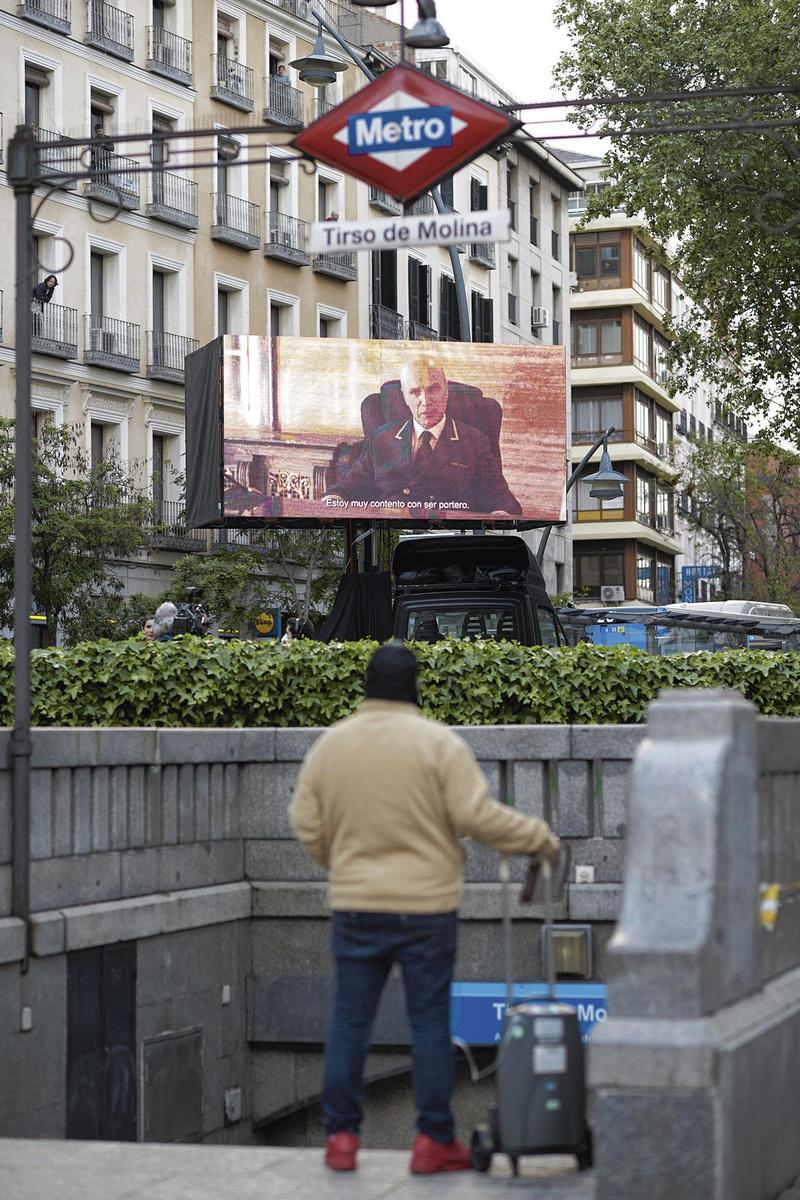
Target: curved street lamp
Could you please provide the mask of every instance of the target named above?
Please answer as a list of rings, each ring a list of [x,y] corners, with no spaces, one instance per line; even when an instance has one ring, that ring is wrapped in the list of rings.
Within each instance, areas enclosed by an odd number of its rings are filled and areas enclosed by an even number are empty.
[[[623,495],[622,485],[629,483],[627,476],[614,470],[607,449],[608,438],[616,431],[615,427],[609,427],[592,445],[567,480],[565,492],[568,493],[580,477],[583,470],[591,458],[602,445],[603,451],[598,471],[585,476],[580,481],[593,483],[589,495],[602,501],[616,499]],[[546,526],[536,551],[536,560],[541,566],[545,551],[553,525]]]
[[[327,52],[324,42],[321,24],[318,28],[318,34],[311,53],[290,62],[291,67],[298,70],[300,80],[309,84],[314,87],[322,88],[334,82],[338,73],[343,72],[348,69],[348,64],[344,61]]]

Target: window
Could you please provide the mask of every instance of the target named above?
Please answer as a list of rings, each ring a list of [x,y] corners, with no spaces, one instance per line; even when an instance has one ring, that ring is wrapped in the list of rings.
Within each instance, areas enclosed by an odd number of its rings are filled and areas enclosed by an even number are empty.
[[[559,646],[559,641],[553,612],[541,605],[537,607],[537,614],[541,644],[547,646]]]
[[[164,435],[154,433],[152,440],[152,498],[156,520],[163,520],[164,487],[165,483],[165,465],[167,460],[166,447],[166,439]]]
[[[93,420],[90,424],[90,466],[92,470],[98,469],[110,457],[118,443],[115,437],[115,427]]]
[[[507,259],[508,301],[508,320],[510,324],[517,325],[519,321],[518,271],[518,260],[509,254]]]
[[[561,343],[561,313],[562,309],[561,296],[561,288],[553,284],[552,289],[552,323],[551,327],[552,335],[552,345],[558,345]]]
[[[655,556],[653,552],[643,546],[637,546],[637,598],[651,603],[655,603]]]
[[[529,182],[529,203],[530,241],[531,245],[539,247],[539,187],[537,181],[531,179]]]
[[[657,331],[655,331],[653,340],[654,368],[654,376],[657,382],[663,385],[667,382],[669,374],[667,362],[669,349],[669,344],[666,338]]]
[[[166,331],[165,319],[166,311],[165,307],[167,283],[165,272],[154,268],[152,276],[152,330],[156,333],[162,333]]]
[[[572,407],[572,434],[573,442],[590,443],[596,440],[606,429],[613,427],[615,431],[611,436],[611,440],[623,440],[623,401],[621,389],[613,388],[597,389],[587,394],[581,390],[573,392]]]
[[[670,274],[666,269],[660,266],[654,266],[652,273],[653,301],[654,305],[663,311],[669,311],[671,302],[670,293]]]
[[[621,519],[624,514],[624,494],[610,500],[602,500],[589,494],[592,488],[591,482],[585,482],[580,479],[573,489],[573,520],[577,522],[589,520],[612,520]]]
[[[614,364],[622,362],[622,325],[620,316],[608,314],[603,316],[589,317],[582,316],[573,323],[573,365],[582,366]]]
[[[443,80],[447,80],[447,59],[439,59],[426,61],[419,64],[422,71],[436,79]]]
[[[674,560],[665,556],[657,555],[656,564],[656,603],[660,605],[674,602]]]
[[[454,177],[451,175],[441,181],[438,186],[444,203],[449,210],[454,210]]]
[[[461,69],[461,81],[460,86],[462,90],[474,96],[477,96],[477,77],[463,67]]]
[[[24,123],[36,127],[41,127],[43,114],[47,107],[47,91],[50,87],[53,79],[52,73],[45,68],[26,62],[25,67],[24,118]],[[54,119],[51,115],[50,122],[56,124]]]
[[[512,165],[508,165],[506,171],[506,186],[507,202],[510,213],[510,226],[512,230],[517,230],[517,168]]]
[[[230,332],[229,309],[229,295],[228,291],[222,288],[218,288],[217,293],[217,336],[225,335]]]
[[[319,337],[338,338],[343,338],[347,336],[347,314],[342,310],[334,309],[317,304],[317,328]]]
[[[397,253],[393,251],[376,251],[371,254],[372,303],[394,311],[398,310],[397,259]]]
[[[216,329],[215,336],[226,334],[244,334],[248,333],[249,315],[249,295],[246,282],[214,272],[214,286],[216,293]]]
[[[560,197],[551,193],[552,217],[551,246],[552,257],[556,262],[560,261],[560,242],[561,220],[561,206]]]
[[[408,319],[430,327],[431,311],[431,270],[429,265],[415,258],[410,256],[408,260]]]
[[[116,111],[116,97],[92,87],[90,94],[90,134],[94,132],[98,125],[106,132],[114,128],[114,119]]]
[[[652,352],[653,328],[636,313],[634,317],[633,342],[633,352],[634,364],[648,375],[652,374]]]
[[[299,329],[299,302],[298,297],[271,290],[267,290],[268,326],[267,332],[271,336],[297,336]]]
[[[472,341],[477,342],[493,342],[493,304],[492,300],[473,290],[471,295]]]
[[[470,179],[470,207],[471,211],[486,211],[488,207],[488,185],[474,175]]]
[[[655,446],[653,435],[653,427],[652,400],[637,389],[635,393],[634,407],[635,427],[635,436],[638,443],[648,449],[653,450]]]
[[[657,453],[661,456],[665,456],[668,452],[669,448],[669,444],[672,440],[672,415],[656,405],[655,410],[655,437],[657,449]]]
[[[461,341],[461,329],[455,284],[452,278],[442,273],[440,277],[439,314],[439,330],[441,339]]]
[[[340,213],[339,186],[338,182],[319,175],[317,187],[317,220],[322,221],[329,219],[338,220]]]
[[[637,468],[636,475],[636,520],[651,526],[654,524],[653,515],[654,481],[653,477]]]
[[[657,480],[655,492],[655,528],[664,533],[671,533],[673,528],[672,511],[672,488]]]
[[[574,583],[576,591],[590,598],[600,599],[602,586],[624,586],[624,555],[616,548],[606,550],[602,548],[596,550],[582,547],[576,549],[574,555]]]
[[[101,319],[105,315],[106,303],[106,278],[105,255],[93,250],[90,255],[90,310],[93,328],[95,326],[95,318]]]
[[[579,234],[575,236],[573,246],[574,268],[578,276],[579,288],[597,288],[619,286],[621,281],[620,256],[620,232],[606,232],[593,234]]]
[[[643,244],[635,237],[633,243],[633,287],[648,299],[650,295],[650,261],[646,254]]]

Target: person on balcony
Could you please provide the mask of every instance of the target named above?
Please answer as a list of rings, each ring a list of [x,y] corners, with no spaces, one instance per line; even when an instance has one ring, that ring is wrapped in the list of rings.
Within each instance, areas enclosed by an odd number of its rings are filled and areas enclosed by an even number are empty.
[[[35,285],[32,291],[31,308],[32,319],[31,326],[32,335],[36,337],[40,334],[43,322],[44,305],[51,302],[55,289],[58,285],[57,277],[51,273],[42,281]]]

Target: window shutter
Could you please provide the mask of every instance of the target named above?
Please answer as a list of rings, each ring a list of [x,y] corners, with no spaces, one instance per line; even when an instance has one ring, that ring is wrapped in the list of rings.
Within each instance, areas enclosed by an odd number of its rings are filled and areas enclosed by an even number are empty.
[[[489,342],[493,342],[493,301],[488,298],[481,298],[482,313],[483,341]]]
[[[409,257],[408,266],[409,275],[408,278],[409,300],[409,319],[413,321],[419,320],[419,283],[418,264],[415,259]]]

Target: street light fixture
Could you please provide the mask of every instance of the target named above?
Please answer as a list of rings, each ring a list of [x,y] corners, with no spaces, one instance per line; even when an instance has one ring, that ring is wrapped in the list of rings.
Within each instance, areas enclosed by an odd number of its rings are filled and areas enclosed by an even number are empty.
[[[301,81],[309,83],[313,87],[323,88],[335,81],[337,74],[343,72],[348,69],[348,64],[342,60],[328,53],[325,47],[321,25],[314,46],[310,54],[292,61],[289,65],[299,71],[299,77]]]
[[[434,0],[418,0],[419,19],[414,27],[405,39],[405,45],[417,49],[436,49],[446,47],[450,40],[444,28],[436,18],[436,9]]]
[[[593,483],[589,495],[602,501],[616,499],[623,495],[622,485],[629,482],[627,476],[614,470],[607,449],[608,438],[616,431],[614,427],[609,427],[591,446],[568,478],[565,491],[568,493],[577,481]],[[581,473],[591,458],[602,445],[603,451],[598,471],[581,478]],[[536,560],[541,565],[544,560],[545,551],[553,525],[546,526],[536,551]]]

